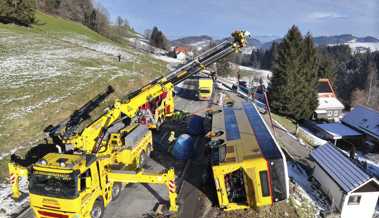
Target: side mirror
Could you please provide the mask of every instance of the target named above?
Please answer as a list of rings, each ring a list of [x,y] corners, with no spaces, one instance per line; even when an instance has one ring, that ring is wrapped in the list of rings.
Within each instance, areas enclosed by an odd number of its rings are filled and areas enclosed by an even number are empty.
[[[86,177],[85,181],[86,185],[86,188],[90,188],[92,185],[92,181],[91,177],[87,176],[89,177]]]

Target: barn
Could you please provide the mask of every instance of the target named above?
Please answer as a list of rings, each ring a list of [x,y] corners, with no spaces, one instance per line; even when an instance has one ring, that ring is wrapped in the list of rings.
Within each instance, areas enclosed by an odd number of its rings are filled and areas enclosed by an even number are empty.
[[[332,207],[341,212],[341,218],[372,218],[376,207],[379,194],[379,184],[377,180],[371,177],[365,172],[351,161],[351,160],[335,147],[330,144],[325,144],[312,151],[311,156],[315,162],[315,166],[313,172],[313,176],[320,184],[322,190],[329,198],[332,204]]]

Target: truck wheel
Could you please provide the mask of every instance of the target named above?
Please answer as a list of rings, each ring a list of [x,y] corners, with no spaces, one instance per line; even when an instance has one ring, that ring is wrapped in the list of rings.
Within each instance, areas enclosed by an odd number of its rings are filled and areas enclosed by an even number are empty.
[[[91,218],[102,218],[104,214],[104,207],[103,203],[99,200],[96,200],[91,211]]]
[[[152,149],[152,145],[150,144],[148,144],[147,149],[147,156],[150,157],[151,155]]]
[[[145,164],[146,160],[146,154],[143,150],[140,155],[139,163],[137,167],[138,169],[142,169]]]
[[[117,182],[113,184],[112,191],[112,201],[113,201],[119,198],[120,195],[122,190],[122,184]]]

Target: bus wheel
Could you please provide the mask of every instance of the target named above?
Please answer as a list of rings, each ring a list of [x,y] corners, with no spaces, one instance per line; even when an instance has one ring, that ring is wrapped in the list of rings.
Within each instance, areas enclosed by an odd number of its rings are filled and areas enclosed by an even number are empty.
[[[142,169],[145,164],[146,160],[146,154],[143,150],[140,155],[139,163],[137,167],[138,169]]]
[[[102,218],[104,214],[104,206],[101,200],[96,200],[91,211],[91,218]]]
[[[120,195],[122,190],[122,186],[121,183],[116,182],[113,184],[112,191],[112,201],[113,201],[119,198]]]

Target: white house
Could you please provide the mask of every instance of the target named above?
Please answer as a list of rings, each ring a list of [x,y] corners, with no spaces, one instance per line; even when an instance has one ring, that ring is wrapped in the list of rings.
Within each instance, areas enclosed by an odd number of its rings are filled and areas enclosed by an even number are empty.
[[[325,144],[311,152],[311,156],[315,161],[315,167],[313,173],[313,177],[319,182],[324,193],[328,196],[332,203],[332,206],[341,212],[341,218],[372,218],[374,213],[379,195],[379,182],[374,178],[372,178],[360,168],[356,165],[345,155],[331,144]]]
[[[337,121],[341,118],[342,114],[342,110],[344,109],[344,105],[338,100],[333,89],[329,80],[327,79],[320,79],[319,81],[318,92],[318,103],[319,103],[317,108],[315,111],[315,118],[320,119],[332,120]]]

